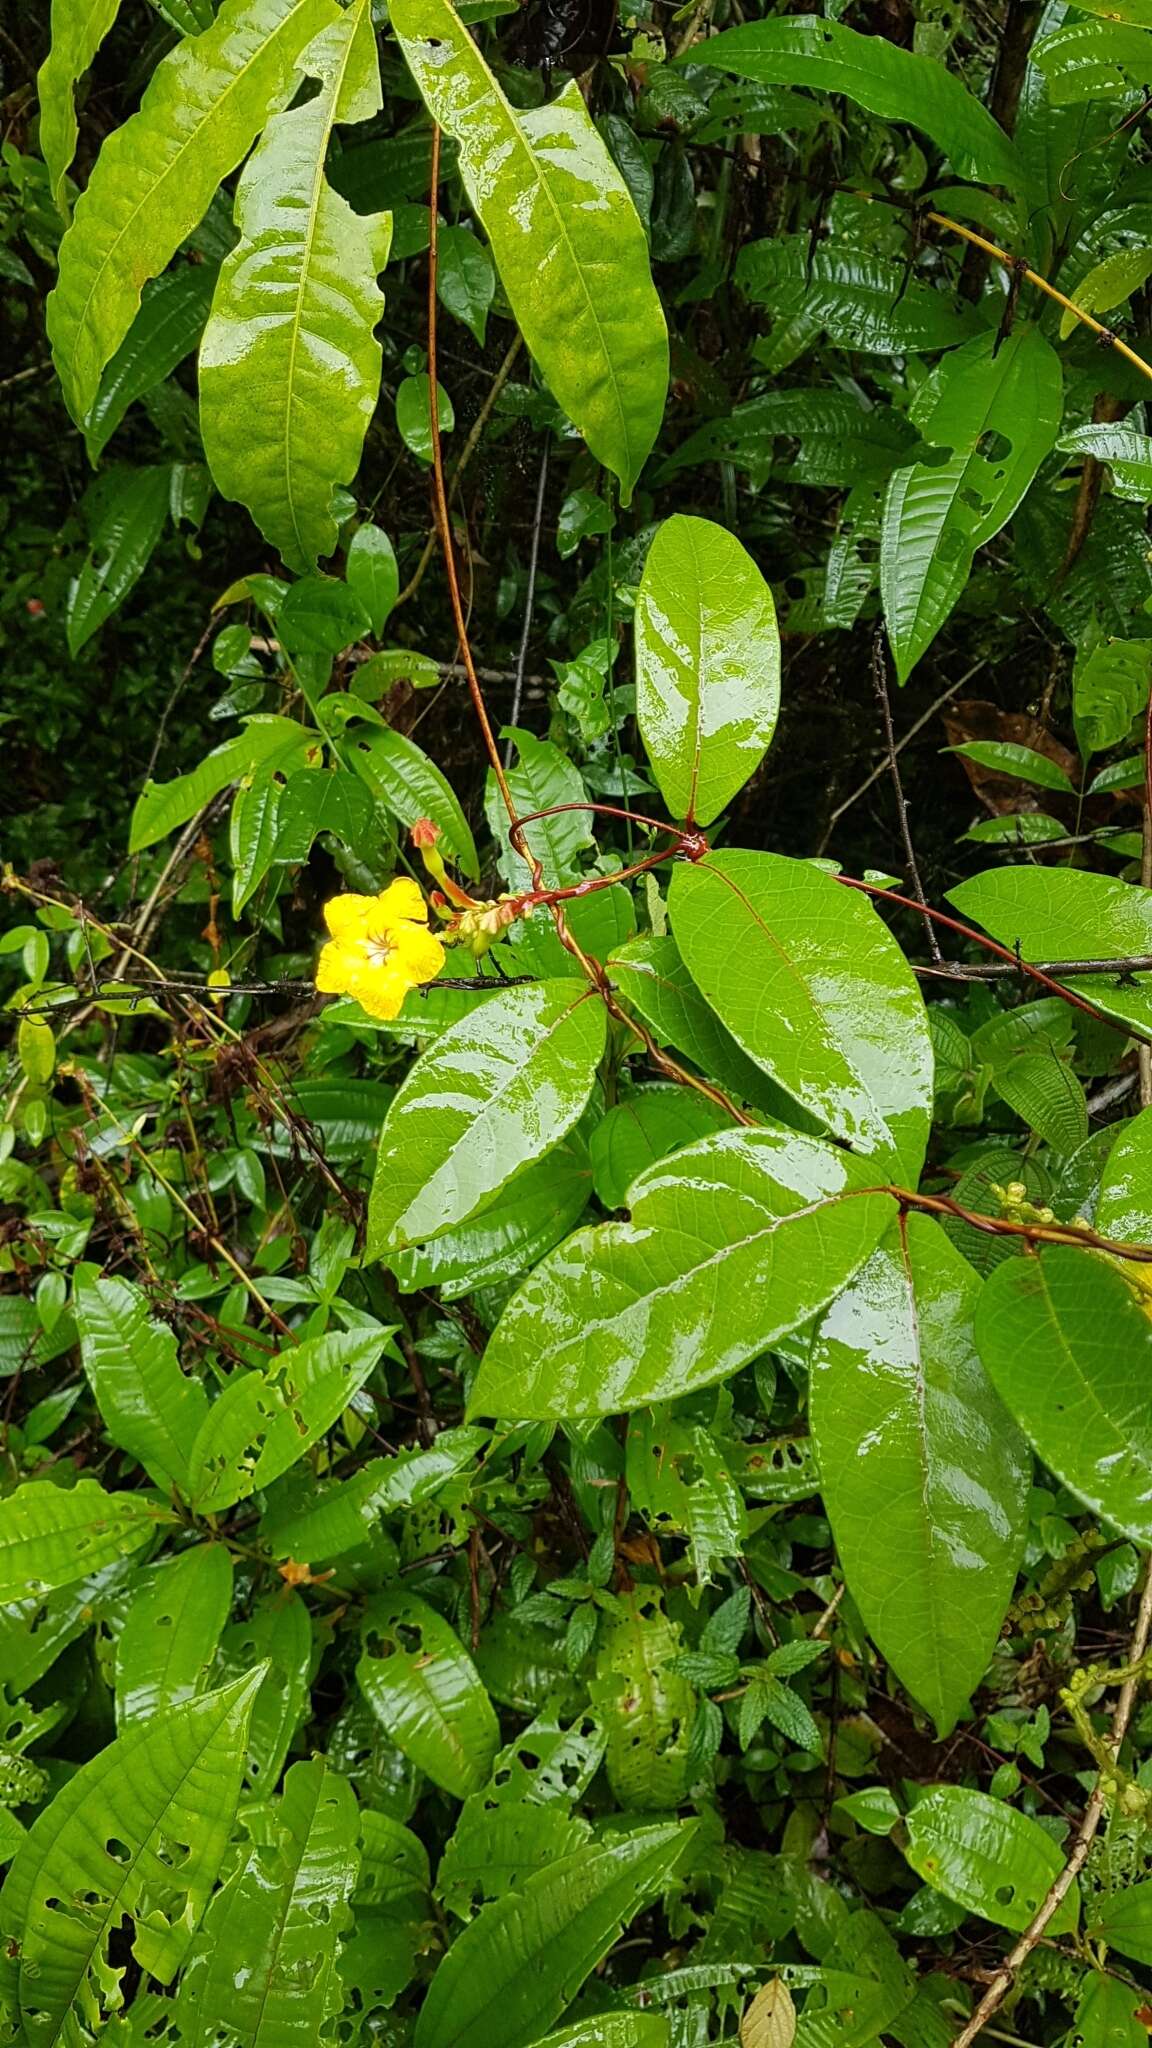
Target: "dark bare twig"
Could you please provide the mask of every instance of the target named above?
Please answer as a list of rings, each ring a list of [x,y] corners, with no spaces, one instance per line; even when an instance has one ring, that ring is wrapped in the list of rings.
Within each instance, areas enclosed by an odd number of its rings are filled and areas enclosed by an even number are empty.
[[[823,855],[832,836],[833,829],[840,819],[869,791],[888,769],[888,761],[886,757],[878,763],[870,773],[830,815],[826,832],[816,851],[816,857]],[[898,755],[930,721],[932,717],[964,687],[987,663],[983,659],[967,671],[965,675],[932,703],[896,744],[895,750]]]
[[[888,689],[886,661],[882,635],[878,628],[873,638],[871,662],[873,685],[881,710],[887,750],[888,764],[896,797],[898,817],[910,883],[914,894],[922,908],[926,939],[933,961],[940,964],[943,957],[935,932],[922,883],[909,824],[907,802],[903,790]]]

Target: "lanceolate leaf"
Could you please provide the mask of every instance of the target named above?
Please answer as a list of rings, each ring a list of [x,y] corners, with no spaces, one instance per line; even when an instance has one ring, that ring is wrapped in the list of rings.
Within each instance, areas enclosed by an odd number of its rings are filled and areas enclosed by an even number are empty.
[[[35,80],[40,113],[39,136],[40,149],[49,172],[52,196],[60,212],[67,214],[65,179],[75,153],[78,130],[73,98],[75,84],[85,74],[116,17],[120,0],[53,0],[51,11],[51,46]]]
[[[630,1189],[630,1221],[586,1228],[559,1246],[524,1283],[505,1310],[485,1354],[472,1396],[473,1412],[503,1417],[560,1419],[606,1414],[676,1397],[729,1374],[822,1308],[863,1263],[894,1213],[891,1198],[875,1190],[876,1169],[826,1145],[781,1129],[728,1132],[696,1142],[641,1176]]]
[[[1152,1364],[1152,1324],[1145,1295],[1116,1262],[1077,1248],[1050,1247],[1038,1257],[1008,1259],[989,1276],[976,1311],[976,1337],[983,1364],[1002,1398],[1049,1467],[1084,1503],[1141,1543],[1152,1543],[1152,1425],[1145,1393]]]
[[[119,1277],[77,1277],[74,1300],[84,1368],[111,1439],[141,1462],[157,1486],[187,1489],[189,1449],[209,1410],[201,1384],[181,1371],[174,1332],[153,1316],[143,1292]]]
[[[60,250],[59,281],[48,303],[49,336],[69,407],[78,423],[85,423],[105,368],[132,325],[145,279],[158,275],[202,217],[221,180],[241,161],[276,102],[293,88],[295,60],[306,43],[337,16],[332,0],[225,0],[211,29],[178,45],[157,67],[138,112],[108,138]]]
[[[121,1970],[111,1971],[106,1946],[128,1916],[135,1922],[131,1951],[144,1973],[168,1984],[184,1958],[227,1849],[240,1783],[248,1715],[263,1672],[257,1669],[232,1684],[127,1731],[79,1770],[41,1813],[18,1852],[0,1895],[0,1929],[17,1954],[17,1999],[27,2041],[36,2048],[82,2039],[81,2024],[98,2033],[102,2014],[119,1999]]]
[[[934,1221],[912,1214],[894,1227],[850,1286],[832,1304],[819,1327],[811,1365],[811,1422],[822,1474],[822,1492],[849,1585],[875,1643],[915,1699],[931,1713],[942,1736],[949,1732],[990,1659],[1012,1591],[1024,1539],[1032,1461],[979,1363],[971,1325],[981,1281]]]
[[[553,980],[505,991],[443,1034],[412,1070],[393,1102],[382,1131],[369,1212],[369,1252],[375,1257],[440,1236],[477,1213],[520,1170],[559,1142],[584,1113],[604,1046],[606,1013],[599,999],[571,980]]]
[[[141,577],[165,528],[169,512],[171,470],[165,464],[136,469],[116,468],[92,484],[86,503],[91,539],[89,554],[68,592],[66,623],[69,653],[76,655],[117,609]]]
[[[358,1808],[350,1784],[319,1759],[293,1764],[266,1826],[260,1830],[234,1876],[213,1899],[182,1981],[179,2001],[180,2037],[186,2048],[211,2048],[223,2038],[239,2048],[281,2048],[287,2041],[324,2040],[343,1999],[336,1967],[339,1940],[352,1920],[348,1902],[359,1870]]]
[[[420,818],[429,818],[442,829],[442,854],[472,880],[479,879],[479,862],[472,833],[459,802],[444,776],[413,739],[391,728],[357,726],[348,738],[347,749],[352,763],[367,786],[399,823],[410,829]]]
[[[188,1489],[199,1513],[217,1513],[281,1476],[332,1426],[376,1366],[392,1331],[379,1325],[370,1330],[336,1331],[304,1340],[280,1353],[274,1373],[237,1373],[209,1409],[189,1452]]]
[[[776,237],[746,244],[737,260],[734,278],[747,297],[767,308],[775,325],[801,312],[822,328],[830,341],[841,346],[876,353],[951,348],[980,332],[981,321],[971,308],[961,309],[947,291],[908,277],[905,263],[846,244],[821,243],[813,249],[806,235]]]
[[[1152,503],[1152,436],[1126,426],[1086,426],[1074,430],[1060,439],[1058,448],[1073,455],[1091,456],[1109,466],[1114,490],[1118,496],[1140,503]]]
[[[779,704],[780,680],[779,638],[771,593],[754,561],[734,536],[711,521],[676,514],[662,525],[648,553],[635,608],[637,713],[648,756],[671,815],[709,825],[755,770],[774,733]]]
[[[726,70],[764,85],[797,85],[845,95],[874,113],[920,128],[947,153],[958,176],[993,185],[1015,186],[1021,177],[1011,142],[989,113],[939,61],[906,50],[876,34],[863,34],[832,20],[810,14],[749,23],[692,46],[690,63]]]
[[[521,1889],[485,1907],[454,1944],[438,1970],[416,2023],[414,2048],[526,2048],[560,2017],[627,1923],[659,1896],[691,1840],[692,1824],[639,1829],[609,1847],[589,1846],[529,1878]]]
[[[932,1098],[933,1054],[924,1004],[903,955],[866,899],[810,864],[767,853],[735,850],[675,869],[668,903],[677,944],[695,983],[740,1047],[828,1130],[864,1151],[896,1154],[904,1172],[915,1175],[923,1158]]]
[[[85,427],[85,444],[90,460],[95,463],[133,402],[152,390],[193,351],[202,333],[218,272],[214,264],[189,262],[166,272],[145,287],[140,308],[124,340],[105,369]]]
[[[400,1452],[392,1458],[370,1460],[349,1478],[311,1484],[304,1505],[265,1514],[260,1533],[275,1555],[322,1563],[365,1542],[384,1516],[434,1498],[437,1492],[478,1455],[488,1441],[488,1431],[466,1427],[442,1430],[432,1446]]]
[[[980,924],[1002,944],[1019,949],[1023,960],[1037,962],[1065,959],[1142,957],[1152,954],[1152,891],[1083,869],[1023,865],[983,872],[949,892],[948,899],[964,917]],[[1152,1029],[1152,984],[1147,976],[1118,975],[1114,981],[1106,975],[1067,979],[1069,987],[1079,990],[1110,1017],[1121,1023],[1133,1023],[1146,1031]]]
[[[1037,328],[1019,327],[998,347],[995,335],[976,339],[943,360],[918,397],[913,418],[934,458],[895,470],[889,483],[881,539],[881,595],[899,680],[904,681],[936,635],[965,587],[975,551],[993,538],[1009,520],[1056,439],[1062,410],[1062,374],[1059,359]]]
[[[140,1577],[117,1642],[115,1679],[118,1725],[121,1730],[183,1703],[203,1690],[229,1610],[233,1584],[232,1559],[222,1543],[201,1543],[152,1567]]]
[[[391,21],[432,118],[458,143],[460,173],[488,239],[512,311],[549,387],[599,460],[619,478],[626,505],[661,424],[668,379],[668,346],[664,320],[650,274],[646,236],[623,179],[594,126],[575,80],[550,104],[524,112],[511,106],[449,0],[397,0]]]
[[[371,1602],[363,1624],[364,1651],[357,1667],[357,1681],[363,1695],[397,1746],[445,1790],[460,1800],[484,1785],[499,1744],[499,1726],[483,1683],[453,1629],[436,1611],[414,1595],[397,1590]]]
[[[240,241],[223,265],[199,356],[201,425],[208,462],[219,490],[245,503],[266,538],[294,570],[308,570],[337,546],[338,525],[332,506],[333,487],[353,480],[379,388],[381,353],[373,332],[384,302],[375,280],[387,259],[392,217],[359,214],[325,181],[325,160],[333,126],[369,119],[382,103],[370,0],[353,0],[353,6],[303,52],[298,68],[321,81],[319,91],[302,105],[274,116],[241,176],[235,205]]]
[[[83,1478],[67,1491],[44,1481],[28,1480],[0,1503],[0,1605],[42,1595],[84,1579],[115,1560],[142,1549],[165,1517],[144,1497],[128,1492],[109,1493],[93,1479]]]
[[[588,1202],[594,1181],[588,1151],[577,1129],[543,1158],[517,1174],[500,1193],[464,1224],[418,1248],[392,1253],[388,1262],[403,1293],[436,1287],[444,1300],[458,1299],[477,1285],[518,1278],[576,1225]]]
[[[1037,43],[1031,58],[1044,77],[1054,106],[1076,105],[1094,99],[1115,99],[1143,91],[1148,65],[1147,25],[1131,25],[1129,0],[1129,20],[1083,21],[1074,16],[1066,24]],[[1125,12],[1122,5],[1115,9],[1118,18]]]
[[[132,814],[129,848],[133,853],[148,847],[190,819],[219,792],[252,772],[258,762],[265,765],[267,774],[303,766],[320,754],[320,740],[288,719],[266,713],[247,719],[243,731],[210,752],[195,769],[166,783],[146,782]]]

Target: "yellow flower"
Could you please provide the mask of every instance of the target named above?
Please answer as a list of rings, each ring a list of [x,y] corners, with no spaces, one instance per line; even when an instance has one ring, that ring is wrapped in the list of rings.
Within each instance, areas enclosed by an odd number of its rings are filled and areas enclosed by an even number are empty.
[[[315,982],[319,992],[350,995],[372,1016],[390,1020],[398,1014],[409,989],[434,979],[443,966],[446,950],[439,939],[427,930],[428,907],[415,880],[401,877],[374,898],[349,893],[333,898],[325,907],[324,915],[331,938],[320,953]]]

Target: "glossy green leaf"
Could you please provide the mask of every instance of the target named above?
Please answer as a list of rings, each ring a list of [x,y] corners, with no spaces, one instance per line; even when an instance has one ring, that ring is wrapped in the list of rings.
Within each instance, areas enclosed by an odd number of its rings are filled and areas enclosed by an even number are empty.
[[[569,980],[555,980],[504,991],[441,1036],[413,1069],[398,1091],[382,1131],[369,1209],[368,1254],[375,1257],[440,1236],[472,1217],[519,1171],[554,1147],[578,1121],[587,1104],[605,1041],[606,1012],[597,998]]]
[[[921,129],[949,156],[956,175],[982,183],[1016,187],[1021,174],[1011,142],[992,117],[957,78],[932,58],[914,53],[873,34],[864,34],[833,20],[811,14],[747,23],[691,47],[691,64],[725,70],[761,84],[799,86],[843,94],[871,112]]]
[[[433,1445],[399,1452],[390,1458],[373,1458],[347,1479],[316,1482],[310,1477],[306,1501],[270,1510],[262,1519],[261,1535],[274,1554],[319,1564],[365,1543],[386,1516],[435,1498],[440,1489],[478,1457],[490,1438],[487,1431],[468,1427],[440,1430]]]
[[[1152,892],[1088,870],[1020,865],[981,873],[949,892],[948,899],[964,918],[983,926],[999,943],[1020,951],[1024,961],[1138,957],[1152,954]],[[1152,1031],[1152,991],[1147,977],[1095,975],[1078,980],[1070,976],[1066,985],[1082,993],[1112,1019]]]
[[[710,1132],[731,1127],[731,1119],[725,1111],[705,1097],[676,1084],[650,1084],[627,1092],[595,1126],[589,1143],[596,1196],[606,1210],[624,1208],[631,1183],[650,1166]]]
[[[1152,674],[1152,639],[1110,639],[1096,646],[1083,660],[1077,662],[1073,679],[1073,705],[1078,744],[1084,757],[1110,749],[1127,739],[1133,721],[1147,705]]]
[[[1142,92],[1148,71],[1148,42],[1145,28],[1117,18],[1103,22],[1073,19],[1036,43],[1030,58],[1043,76],[1054,107],[1074,106],[1095,99],[1113,100]]]
[[[1112,1948],[1142,1964],[1152,1963],[1152,1880],[1145,1879],[1116,1892],[1097,1897],[1093,1900],[1088,1931],[1093,1939],[1101,1938]]]
[[[469,328],[480,346],[484,347],[487,319],[495,294],[496,280],[492,259],[487,248],[466,227],[449,225],[441,230],[438,239],[437,293],[444,308]]]
[[[293,90],[295,61],[308,41],[335,18],[332,0],[225,0],[215,21],[203,34],[180,43],[155,69],[139,110],[108,138],[61,247],[58,285],[48,302],[48,332],[69,408],[79,424],[87,421],[104,370],[132,326],[145,281],[163,271],[184,238],[200,221],[221,180],[241,161],[274,105]]]
[[[170,1557],[140,1574],[117,1642],[115,1679],[117,1722],[120,1730],[169,1710],[204,1691],[231,1602],[233,1577],[231,1556],[223,1544],[203,1543]]]
[[[608,1847],[588,1846],[528,1879],[521,1890],[487,1905],[456,1940],[437,1972],[417,2020],[413,2048],[528,2048],[563,2012],[612,1945],[624,1925],[660,1895],[692,1839],[690,1824],[641,1828]]]
[[[1152,1245],[1152,1107],[1121,1124],[1103,1171],[1095,1212],[1095,1225],[1101,1234],[1112,1239],[1142,1245]]]
[[[281,640],[290,654],[338,655],[368,631],[370,622],[366,612],[350,587],[338,578],[320,575],[305,575],[289,586],[278,608],[276,622]]]
[[[514,741],[517,759],[506,775],[518,816],[530,816],[539,811],[585,801],[587,793],[578,769],[553,741],[539,739],[527,730],[505,727],[500,737]],[[589,813],[574,808],[538,820],[525,828],[524,839],[530,853],[540,861],[545,886],[561,886],[575,879],[580,870],[579,854],[593,842]],[[503,847],[499,866],[511,890],[527,889],[532,883],[527,863],[509,847],[507,811],[490,772],[486,781],[485,814],[490,828]]]
[[[999,774],[1067,794],[1075,794],[1074,786],[1067,774],[1059,764],[1032,748],[1009,741],[974,741],[957,745],[943,751],[957,754]]]
[[[900,460],[915,445],[916,433],[906,416],[886,407],[866,408],[856,396],[830,389],[775,390],[735,406],[727,417],[708,422],[688,438],[656,471],[657,484],[683,468],[725,459],[749,474],[756,487],[773,474],[794,483],[846,486],[884,483]]]
[[[1146,2048],[1147,2030],[1139,2016],[1140,2008],[1146,2006],[1145,1995],[1118,1977],[1096,1970],[1089,1973],[1077,2005],[1073,2038],[1077,2048]]]
[[[735,850],[676,867],[668,898],[676,944],[698,988],[742,1050],[831,1132],[867,1152],[894,1154],[902,1172],[915,1175],[923,1158],[932,1101],[933,1056],[924,1003],[903,955],[868,900],[809,863],[761,852]]]
[[[674,1047],[739,1101],[755,1105],[778,1117],[789,1101],[763,1071],[742,1051],[697,988],[672,937],[644,934],[613,952],[608,963],[614,985],[628,1006],[646,1022],[662,1047]]]
[[[512,312],[548,386],[598,459],[618,477],[626,505],[660,427],[668,379],[667,331],[649,270],[646,236],[625,184],[596,129],[574,80],[552,104],[524,111],[511,104],[448,0],[397,0],[391,22],[432,118],[457,142],[460,174],[489,242]]]
[[[302,74],[319,80],[319,90],[304,103],[273,115],[237,186],[235,216],[240,241],[222,266],[199,356],[200,419],[206,455],[218,489],[245,504],[264,536],[293,570],[307,570],[334,551],[339,533],[332,492],[354,479],[379,390],[382,349],[373,334],[384,304],[375,279],[387,261],[392,222],[388,214],[360,215],[325,180],[325,160],[335,125],[369,120],[382,104],[371,0],[357,0],[310,43],[297,60]]]
[[[159,385],[196,347],[206,321],[217,275],[215,264],[187,262],[146,284],[139,309],[125,338],[104,370],[98,391],[85,424],[85,445],[90,461],[95,463],[132,404]]]
[[[232,890],[232,912],[237,917],[265,878],[274,862],[279,836],[279,816],[285,787],[273,772],[266,776],[257,769],[254,781],[241,784],[233,801],[229,822],[229,851],[233,867]]]
[[[411,738],[389,727],[355,727],[349,738],[349,758],[369,789],[400,824],[409,829],[421,818],[429,818],[441,827],[441,852],[471,880],[479,879],[480,868],[473,836],[456,795],[438,767]]]
[[[369,521],[358,527],[349,544],[346,555],[345,576],[349,588],[362,606],[369,619],[373,636],[379,637],[394,606],[400,587],[399,571],[394,549],[388,535]]]
[[[1114,491],[1119,497],[1139,503],[1152,503],[1152,437],[1127,426],[1084,426],[1062,436],[1057,445],[1062,450],[1074,455],[1090,456],[1109,466]]]
[[[610,1413],[672,1398],[730,1374],[824,1306],[862,1264],[892,1218],[892,1199],[875,1189],[876,1170],[820,1142],[779,1129],[733,1131],[699,1141],[641,1176],[630,1191],[631,1220],[583,1229],[558,1247],[519,1288],[490,1339],[471,1398],[473,1412],[504,1417],[561,1419]]]
[[[199,1382],[181,1372],[176,1337],[169,1326],[154,1316],[142,1290],[122,1278],[78,1275],[73,1296],[83,1366],[109,1437],[141,1463],[156,1485],[166,1488],[173,1484],[187,1492],[189,1450],[208,1412],[208,1401]]]
[[[491,1702],[473,1663],[451,1626],[432,1608],[416,1596],[397,1589],[373,1599],[362,1623],[363,1652],[357,1666],[357,1685],[394,1743],[439,1786],[459,1800],[480,1789],[486,1780],[499,1744],[499,1727]]]
[[[892,1229],[859,1275],[827,1310],[814,1343],[811,1370],[811,1422],[822,1474],[821,1490],[850,1589],[877,1646],[913,1697],[931,1713],[942,1738],[949,1732],[989,1663],[1013,1589],[1024,1543],[1032,1460],[979,1362],[972,1321],[982,1283],[933,1220],[914,1214]]]
[[[463,1225],[419,1247],[391,1253],[388,1263],[404,1294],[435,1287],[443,1300],[457,1300],[477,1287],[520,1277],[576,1225],[590,1198],[594,1175],[587,1148],[577,1130],[533,1165],[520,1172]]]
[[[675,1659],[684,1647],[680,1627],[665,1614],[659,1595],[651,1590],[632,1594],[604,1630],[589,1694],[606,1733],[606,1771],[613,1794],[625,1810],[648,1811],[670,1810],[682,1803],[687,1790],[690,1732],[696,1702],[691,1684],[675,1667]]]
[[[734,276],[745,296],[767,308],[775,325],[803,313],[834,345],[875,353],[940,350],[957,346],[981,331],[979,316],[938,287],[908,277],[905,263],[847,243],[821,242],[813,249],[807,235],[786,235],[745,244],[738,257]]]
[[[284,1586],[258,1599],[245,1619],[229,1623],[221,1639],[218,1660],[219,1675],[229,1678],[242,1675],[258,1665],[264,1674],[253,1703],[248,1729],[246,1775],[253,1786],[272,1788],[278,1780],[297,1730],[307,1713],[313,1660],[312,1628],[308,1609],[300,1595]]]
[[[1065,1861],[1059,1846],[1036,1821],[989,1795],[951,1784],[938,1785],[916,1801],[906,1819],[908,1863],[924,1881],[967,1910],[1013,1931],[1023,1931],[1034,1917]],[[1079,1921],[1079,1891],[1075,1883],[1048,1925],[1053,1937],[1073,1930]]]
[[[68,1491],[41,1480],[27,1480],[0,1502],[0,1604],[20,1601],[72,1585],[114,1561],[144,1548],[165,1516],[144,1496],[127,1492],[108,1493],[95,1479],[82,1478]]]
[[[212,1404],[189,1450],[188,1489],[198,1513],[218,1513],[280,1477],[333,1425],[378,1364],[392,1331],[380,1325],[370,1330],[332,1331],[283,1349],[269,1373],[237,1372]]]
[[[284,2048],[297,2040],[321,2041],[344,2000],[336,1966],[339,1940],[351,1924],[349,1901],[359,1867],[357,1803],[349,1783],[318,1758],[293,1765],[266,1823],[254,1830],[254,1838],[233,1876],[211,1902],[183,1978],[178,2002],[180,2038],[187,2048],[211,2048],[224,2037],[237,2048]]]
[[[648,552],[638,594],[635,614],[637,715],[653,771],[671,815],[708,825],[755,771],[773,735],[779,707],[780,683],[779,638],[771,593],[758,567],[735,536],[713,522],[678,514],[663,522]]]
[[[39,147],[49,174],[51,195],[59,211],[67,218],[66,176],[74,156],[79,131],[74,104],[74,87],[88,69],[119,12],[119,0],[52,0],[50,49],[36,77],[36,89],[39,108]]]
[[[1058,357],[1037,328],[1018,326],[999,348],[993,335],[978,338],[945,358],[919,392],[912,417],[933,457],[896,470],[889,483],[882,526],[880,579],[883,609],[900,682],[905,681],[955,606],[968,579],[974,554],[1006,525],[1054,443],[1062,418],[1062,372]]]
[[[724,1448],[705,1426],[684,1422],[661,1411],[644,1411],[630,1418],[627,1441],[626,1474],[631,1502],[659,1535],[674,1534],[687,1538],[687,1554],[701,1586],[715,1579],[724,1563],[742,1553],[748,1530],[742,1494],[725,1457]]]
[[[91,545],[85,562],[69,588],[66,610],[66,627],[69,651],[74,657],[117,610],[142,576],[168,521],[171,470],[164,466],[111,470],[91,487],[86,503]]]
[[[1033,1443],[1042,1459],[1084,1503],[1141,1543],[1152,1541],[1152,1424],[1143,1393],[1152,1364],[1152,1318],[1146,1312],[1146,1298],[1115,1262],[1075,1248],[1050,1247],[1038,1257],[1007,1260],[990,1276],[976,1311],[976,1338],[983,1364],[1005,1403]]]
[[[501,1896],[519,1887],[529,1875],[581,1847],[592,1835],[588,1822],[569,1812],[576,1799],[585,1796],[603,1758],[607,1738],[592,1715],[582,1715],[571,1727],[563,1725],[554,1712],[537,1717],[497,1755],[487,1787],[466,1799],[437,1871],[437,1893],[447,1910],[469,1919],[476,1903]]]
[[[82,2040],[82,2027],[99,2031],[101,2016],[119,2002],[123,1966],[111,1968],[106,1952],[113,1935],[121,1958],[122,1924],[127,1916],[135,1923],[131,1951],[144,1973],[168,1984],[186,1955],[225,1855],[236,1808],[249,1712],[263,1673],[257,1671],[122,1734],[76,1772],[34,1822],[0,1893],[0,1930],[17,1951],[17,1999],[29,2048]]]
[[[587,2019],[548,2035],[539,2043],[539,2048],[670,2048],[669,2022],[662,2013],[616,2012]]]
[[[132,814],[128,851],[140,852],[191,819],[219,792],[251,773],[258,763],[284,773],[320,756],[320,740],[289,719],[262,713],[246,719],[243,731],[210,752],[195,769],[164,783],[146,782]]]

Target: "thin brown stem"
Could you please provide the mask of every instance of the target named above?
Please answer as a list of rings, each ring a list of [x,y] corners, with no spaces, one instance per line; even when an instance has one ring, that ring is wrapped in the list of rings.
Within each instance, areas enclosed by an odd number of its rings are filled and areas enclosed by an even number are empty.
[[[881,631],[877,630],[873,638],[872,655],[872,679],[882,716],[889,767],[896,798],[898,818],[905,854],[907,870],[913,892],[922,909],[927,943],[933,960],[939,964],[943,957],[928,908],[910,829],[907,802],[903,789],[889,696],[886,659]]]
[[[1003,2003],[1021,1966],[1035,1949],[1085,1863],[1105,1812],[1105,1796],[1099,1776],[1065,1864],[1034,1917],[991,1980],[970,2020],[954,2039],[953,2048],[969,2048]],[[1127,1661],[1130,1672],[1118,1695],[1109,1743],[1113,1758],[1118,1755],[1133,1712],[1139,1679],[1139,1666],[1147,1650],[1152,1627],[1152,1555],[1147,1559],[1140,1603]]]

